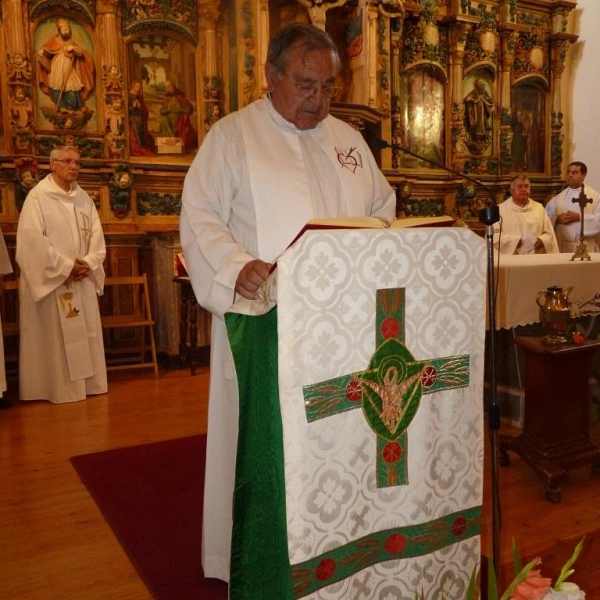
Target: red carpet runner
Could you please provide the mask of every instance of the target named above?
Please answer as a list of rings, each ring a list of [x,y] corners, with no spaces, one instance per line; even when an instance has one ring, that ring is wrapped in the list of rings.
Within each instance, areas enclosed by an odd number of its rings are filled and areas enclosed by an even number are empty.
[[[203,490],[206,436],[194,436],[184,438],[72,457],[71,462],[146,585],[156,600],[227,600],[227,585],[221,581],[204,578],[200,562]]]

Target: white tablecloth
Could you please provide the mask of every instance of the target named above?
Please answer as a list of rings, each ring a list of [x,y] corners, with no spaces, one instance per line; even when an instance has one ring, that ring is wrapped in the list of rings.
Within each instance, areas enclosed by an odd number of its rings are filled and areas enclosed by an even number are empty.
[[[525,255],[495,255],[496,265],[495,274],[497,282],[496,329],[505,329],[539,322],[539,308],[536,302],[538,292],[552,286],[558,286],[566,290],[569,286],[574,287],[569,295],[572,316],[600,313],[600,253],[590,253],[591,261],[570,260],[572,253]]]

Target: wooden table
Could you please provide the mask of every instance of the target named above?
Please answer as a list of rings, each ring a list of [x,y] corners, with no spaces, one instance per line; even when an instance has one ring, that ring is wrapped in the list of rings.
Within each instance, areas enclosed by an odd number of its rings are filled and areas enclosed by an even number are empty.
[[[520,436],[500,436],[500,463],[507,467],[510,461],[507,451],[513,450],[547,479],[546,499],[551,502],[561,502],[561,482],[567,470],[592,463],[594,474],[600,474],[600,449],[589,440],[589,394],[588,377],[593,354],[600,349],[600,341],[587,341],[582,345],[566,344],[548,345],[539,337],[522,336],[515,339],[515,343],[525,352],[525,387],[524,426]]]
[[[208,346],[199,348],[197,345],[198,333],[198,323],[199,309],[202,310],[198,304],[189,277],[187,276],[176,276],[172,280],[180,286],[181,294],[179,328],[179,353],[181,362],[183,366],[189,365],[191,374],[194,375],[198,366],[208,363]]]

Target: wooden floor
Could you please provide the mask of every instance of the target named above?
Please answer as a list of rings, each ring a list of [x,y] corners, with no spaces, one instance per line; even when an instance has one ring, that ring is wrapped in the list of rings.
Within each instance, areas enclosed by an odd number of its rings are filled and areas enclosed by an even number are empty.
[[[8,396],[14,403],[10,409],[0,411],[0,600],[150,600],[150,595],[67,459],[75,455],[187,436],[204,432],[206,428],[208,370],[204,366],[193,378],[187,370],[162,372],[159,379],[139,373],[113,375],[109,382],[109,393],[72,404],[54,406],[44,402],[22,403],[14,400],[14,390],[9,390]],[[511,558],[511,540],[514,536],[524,558],[540,555],[544,559],[543,574],[554,577],[581,537],[587,533],[586,543],[574,578],[587,592],[588,600],[600,600],[600,478],[594,478],[587,469],[574,470],[563,487],[563,501],[559,504],[550,504],[544,500],[544,482],[520,459],[514,458],[511,468],[499,468],[500,503],[503,517],[501,531],[502,574],[507,573]],[[491,547],[490,484],[485,482],[485,514],[482,547],[484,554]]]

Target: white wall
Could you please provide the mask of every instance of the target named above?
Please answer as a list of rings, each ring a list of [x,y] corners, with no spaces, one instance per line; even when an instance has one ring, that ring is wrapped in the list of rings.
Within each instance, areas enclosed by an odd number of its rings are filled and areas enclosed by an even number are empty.
[[[574,71],[572,95],[571,122],[565,124],[564,158],[568,160],[582,160],[588,167],[588,175],[585,181],[600,191],[600,22],[600,0],[578,0],[577,7],[573,14],[573,32],[579,35],[578,42],[571,47],[569,56]]]

